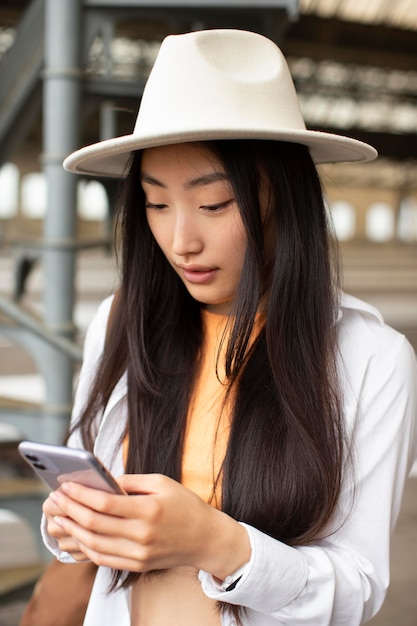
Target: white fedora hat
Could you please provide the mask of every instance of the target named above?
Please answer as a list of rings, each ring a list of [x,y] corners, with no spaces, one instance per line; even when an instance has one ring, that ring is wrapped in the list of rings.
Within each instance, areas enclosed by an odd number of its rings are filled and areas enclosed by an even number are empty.
[[[164,39],[144,90],[136,123],[132,134],[102,141],[76,151],[65,159],[64,166],[67,170],[83,174],[114,177],[123,177],[131,151],[164,145],[203,140],[228,139],[262,139],[292,142],[307,145],[315,163],[372,160],[377,156],[376,150],[368,144],[343,136],[322,132],[307,130],[300,110],[297,96],[287,63],[279,48],[270,40],[259,34],[240,30],[218,29],[169,36]]]

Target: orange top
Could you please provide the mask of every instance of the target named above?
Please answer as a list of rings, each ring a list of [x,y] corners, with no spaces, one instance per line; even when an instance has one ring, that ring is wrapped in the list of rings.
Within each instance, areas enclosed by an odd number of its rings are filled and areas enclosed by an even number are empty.
[[[221,503],[220,480],[214,489],[226,451],[230,428],[231,396],[226,401],[227,383],[224,368],[224,357],[227,341],[223,341],[219,360],[217,356],[228,317],[202,310],[205,333],[202,354],[202,359],[200,372],[189,408],[184,446],[182,474],[182,484],[197,494],[205,501],[219,508]]]

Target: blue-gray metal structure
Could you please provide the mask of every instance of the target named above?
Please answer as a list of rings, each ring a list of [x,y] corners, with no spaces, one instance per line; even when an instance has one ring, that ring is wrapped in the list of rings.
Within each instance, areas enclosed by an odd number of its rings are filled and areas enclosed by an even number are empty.
[[[62,162],[66,155],[79,146],[80,138],[81,88],[82,72],[81,68],[82,12],[81,0],[45,0],[45,44],[43,78],[43,108],[44,116],[42,161],[47,183],[47,210],[44,222],[44,239],[43,262],[45,281],[44,306],[45,325],[54,333],[71,338],[74,334],[73,315],[75,292],[74,280],[75,266],[77,179],[63,169]],[[73,369],[72,360],[62,352],[44,345],[44,357],[50,364],[45,378],[48,410],[43,417],[42,436],[44,440],[59,440],[62,436],[71,408]]]

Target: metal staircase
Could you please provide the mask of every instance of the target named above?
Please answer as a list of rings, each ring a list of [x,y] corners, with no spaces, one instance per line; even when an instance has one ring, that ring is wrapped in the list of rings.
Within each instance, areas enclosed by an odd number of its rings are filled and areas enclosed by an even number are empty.
[[[0,165],[7,161],[32,127],[41,110],[42,96],[41,70],[43,63],[44,19],[45,0],[32,0],[22,17],[16,32],[14,43],[3,59],[0,65]]]

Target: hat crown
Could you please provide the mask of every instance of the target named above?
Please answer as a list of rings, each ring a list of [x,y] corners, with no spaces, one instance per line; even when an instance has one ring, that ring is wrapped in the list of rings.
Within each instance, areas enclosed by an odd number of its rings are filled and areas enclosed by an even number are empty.
[[[377,157],[377,151],[367,144],[348,137],[306,129],[293,83],[287,63],[279,48],[272,41],[257,33],[228,29],[199,31],[166,37],[162,43],[158,55],[143,92],[137,120],[132,134],[105,140],[77,150],[65,159],[64,167],[70,171],[92,175],[122,177],[126,175],[132,152],[163,145],[196,141],[252,139],[291,142],[306,145],[315,163],[345,161],[366,161]]]
[[[163,41],[157,59],[146,84],[134,132],[143,136],[166,132],[182,134],[193,130],[197,133],[223,130],[230,134],[245,127],[249,133],[257,132],[264,133],[274,130],[305,130],[305,125],[300,111],[297,97],[287,64],[281,52],[273,42],[261,35],[244,31],[223,29],[169,36]]]

